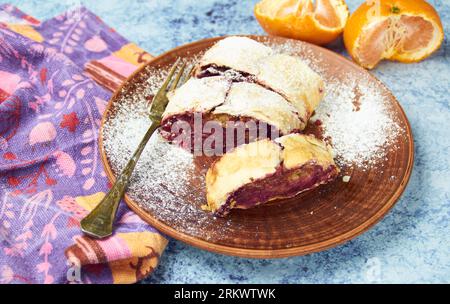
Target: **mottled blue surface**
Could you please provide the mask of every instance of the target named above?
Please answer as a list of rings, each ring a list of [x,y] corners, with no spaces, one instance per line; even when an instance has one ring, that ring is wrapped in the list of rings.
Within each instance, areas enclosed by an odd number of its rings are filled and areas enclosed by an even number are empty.
[[[306,256],[274,260],[256,260],[228,257],[199,250],[172,239],[158,268],[147,282],[156,283],[330,283],[401,282],[409,283],[450,282],[450,91],[450,48],[447,38],[440,51],[430,58],[418,64],[383,63],[373,71],[393,92],[401,103],[411,123],[414,135],[416,155],[414,171],[407,189],[402,198],[387,216],[371,230],[346,244],[327,251]],[[43,20],[81,3],[98,15],[118,31],[153,54],[157,54],[179,45],[207,37],[229,34],[262,34],[261,30],[253,16],[253,5],[258,1],[216,0],[141,0],[122,1],[114,0],[102,1],[52,0],[15,0],[9,1],[29,14]],[[439,11],[446,33],[450,33],[450,0],[429,0]],[[363,0],[347,0],[352,12]],[[342,51],[340,43],[332,48]]]

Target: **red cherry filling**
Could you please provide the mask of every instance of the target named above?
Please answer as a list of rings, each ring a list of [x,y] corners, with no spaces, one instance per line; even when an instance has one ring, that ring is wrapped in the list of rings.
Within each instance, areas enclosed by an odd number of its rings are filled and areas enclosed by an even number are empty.
[[[241,187],[232,193],[228,198],[225,204],[215,211],[215,214],[222,217],[227,215],[232,208],[243,209],[248,209],[260,204],[262,204],[274,199],[281,198],[288,198],[293,197],[302,192],[315,188],[332,180],[338,175],[338,171],[337,167],[332,165],[327,168],[321,166],[314,163],[308,163],[296,169],[285,169],[281,164],[274,174],[265,177],[254,181]]]

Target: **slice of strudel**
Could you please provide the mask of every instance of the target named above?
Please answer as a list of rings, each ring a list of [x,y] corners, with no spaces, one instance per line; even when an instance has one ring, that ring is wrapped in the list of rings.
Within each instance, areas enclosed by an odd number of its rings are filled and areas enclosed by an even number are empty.
[[[261,137],[275,138],[282,134],[287,134],[302,130],[307,122],[301,120],[295,107],[281,96],[256,84],[245,82],[235,83],[229,82],[223,75],[199,79],[191,79],[182,87],[168,96],[170,101],[163,116],[161,135],[171,141],[175,141],[179,138],[186,140],[184,132],[188,131],[190,137],[188,144],[193,145],[195,140],[203,140],[222,130],[221,141],[231,149],[240,144],[247,143]],[[229,135],[231,131],[233,143],[228,143],[227,131]],[[238,123],[241,123],[242,132],[238,133]]]
[[[322,99],[324,94],[324,83],[321,77],[315,72],[302,60],[298,57],[278,53],[263,44],[246,37],[229,37],[218,42],[204,54],[195,70],[195,75],[199,78],[220,75],[226,75],[235,81],[249,81],[257,83],[283,96],[298,109],[301,116],[306,109],[306,121]]]
[[[169,103],[163,116],[161,134],[170,141],[189,138],[188,145],[192,149],[196,140],[204,141],[222,127],[221,142],[227,143],[225,151],[241,144],[248,143],[256,139],[269,137],[273,139],[280,136],[298,132],[304,129],[312,113],[319,103],[323,95],[323,82],[319,75],[310,69],[306,64],[296,57],[276,53],[270,48],[249,38],[241,37],[230,37],[220,41],[204,54],[194,71],[194,77],[178,89],[168,95]],[[236,125],[243,126],[243,135],[236,130]],[[228,145],[232,134],[232,144]]]
[[[211,165],[206,176],[206,184],[208,209],[219,216],[226,216],[232,208],[247,209],[276,199],[292,197],[300,193],[317,187],[333,180],[338,175],[339,170],[333,159],[331,148],[321,141],[309,135],[291,134],[279,138],[274,141],[267,139],[261,140],[248,144],[242,145],[224,155]]]

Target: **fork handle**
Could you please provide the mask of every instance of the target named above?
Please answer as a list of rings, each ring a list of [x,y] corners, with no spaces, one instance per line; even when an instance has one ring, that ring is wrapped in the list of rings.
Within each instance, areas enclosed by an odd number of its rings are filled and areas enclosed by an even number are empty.
[[[88,235],[97,238],[104,238],[109,236],[112,234],[114,221],[120,201],[123,196],[128,185],[135,167],[145,147],[152,135],[159,126],[159,121],[155,120],[152,123],[134,153],[108,193],[94,209],[80,222],[82,231]]]

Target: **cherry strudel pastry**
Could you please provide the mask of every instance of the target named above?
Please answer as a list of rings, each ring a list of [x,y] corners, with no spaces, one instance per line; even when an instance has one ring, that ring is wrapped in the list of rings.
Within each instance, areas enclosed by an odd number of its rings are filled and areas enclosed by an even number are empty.
[[[207,201],[207,208],[219,216],[226,216],[232,208],[247,209],[276,199],[292,197],[302,192],[315,188],[332,180],[338,175],[339,170],[333,159],[331,148],[321,141],[309,135],[291,134],[278,138],[274,141],[266,139],[239,146],[221,157],[209,168],[206,177]]]
[[[250,128],[250,122],[254,122],[259,131],[255,139],[268,137],[272,138],[298,132],[304,129],[312,113],[322,98],[324,84],[319,75],[313,71],[302,61],[296,57],[276,53],[270,48],[249,38],[241,37],[230,37],[220,41],[205,53],[194,71],[194,77],[178,89],[168,95],[169,102],[163,117],[161,132],[164,137],[171,141],[180,135],[180,130],[186,131],[183,126],[189,125],[193,143],[194,139],[195,118],[201,118],[201,140],[212,134],[204,125],[209,122],[215,122],[225,128],[231,127],[228,123],[244,123],[246,128]],[[248,134],[246,133],[244,143],[249,143]],[[266,128],[262,132],[260,127],[263,122]]]
[[[305,127],[306,122],[301,120],[295,107],[281,96],[256,84],[247,82],[231,83],[223,75],[199,79],[191,79],[172,94],[169,94],[169,103],[163,116],[162,134],[170,140],[172,136],[178,135],[173,128],[173,124],[178,123],[181,128],[180,122],[186,122],[194,126],[194,114],[200,115],[202,123],[201,130],[207,121],[216,121],[222,123],[224,128],[227,122],[239,121],[246,122],[250,120],[260,123],[265,122],[269,128],[276,128],[282,135],[301,130]],[[203,132],[202,136],[208,136],[208,132]]]
[[[246,37],[229,37],[218,42],[204,54],[195,70],[195,74],[198,78],[216,75],[227,75],[236,81],[251,81],[259,84],[283,96],[298,109],[300,115],[303,115],[306,110],[307,119],[318,105],[322,98],[324,93],[324,83],[320,76],[315,72],[303,61],[298,57],[281,54],[275,52],[270,48],[260,43]]]

